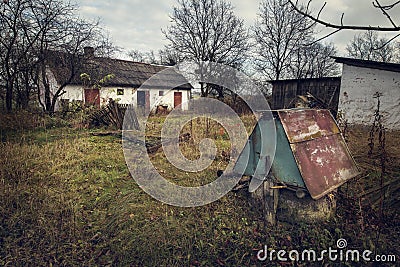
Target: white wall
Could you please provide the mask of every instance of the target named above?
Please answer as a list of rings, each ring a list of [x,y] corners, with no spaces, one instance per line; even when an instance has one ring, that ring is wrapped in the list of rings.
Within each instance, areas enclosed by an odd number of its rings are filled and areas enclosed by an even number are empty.
[[[59,86],[53,73],[53,72],[48,69],[46,69],[46,74],[50,87],[50,92],[52,100],[53,98],[53,97],[58,90],[60,85]],[[42,82],[39,83],[40,95],[40,100],[45,106],[45,93],[44,86]],[[59,104],[57,100],[55,107],[55,111],[57,111],[59,108]]]
[[[372,97],[377,92],[382,93],[381,102],[381,113],[383,116],[384,126],[389,129],[400,129],[400,73],[374,69],[351,66],[343,64],[343,70],[339,103],[339,110],[343,110],[349,123],[371,125],[374,119],[374,112],[377,107],[377,100]]]
[[[137,105],[137,88],[131,87],[104,87],[100,89],[100,105],[104,105],[107,104],[109,99],[111,98],[117,101],[121,104],[132,104]],[[167,105],[171,111],[174,107],[174,92],[182,92],[182,110],[188,110],[188,103],[187,103],[190,99],[190,90],[170,90],[150,89],[141,91],[150,91],[150,107],[155,108],[158,104]],[[84,101],[84,90],[82,86],[78,85],[67,85],[64,89],[65,93],[59,98],[64,99],[68,99],[71,101],[75,100]],[[59,88],[59,86],[53,74],[50,70],[47,70],[47,75],[49,79],[51,86],[51,91],[54,92]],[[117,92],[118,89],[123,89],[124,93],[123,95],[118,95]],[[159,95],[159,91],[164,91],[164,96],[160,97]],[[57,101],[56,110],[60,109]],[[43,89],[42,91],[41,98],[43,101]]]
[[[150,90],[150,104],[152,108],[157,106],[160,105],[168,105],[168,109],[172,110],[174,107],[174,92],[181,92],[182,94],[182,110],[188,110],[188,102],[190,99],[190,91],[188,90],[177,90],[173,89],[175,90]],[[164,96],[160,97],[159,95],[159,91],[164,91]]]
[[[136,101],[135,103],[131,102],[133,101],[133,97],[136,96],[136,89],[132,87],[131,88],[123,87],[106,87],[100,89],[100,104],[103,105],[107,104],[109,99],[111,98],[121,104],[136,104]],[[123,89],[124,93],[123,95],[117,95],[117,90],[119,89]]]
[[[63,91],[67,92],[61,96],[61,99],[77,100],[84,101],[84,94],[81,86],[75,85],[69,85],[65,88],[67,89]]]
[[[106,87],[100,89],[100,104],[103,105],[107,104],[109,99],[111,98],[118,101],[118,103],[123,104],[132,104],[137,105],[137,89],[132,87],[131,88],[125,87]],[[188,102],[190,98],[190,90],[168,90],[150,89],[148,90],[140,90],[143,91],[150,91],[150,106],[151,108],[155,107],[160,104],[164,105],[168,105],[168,108],[172,110],[174,106],[174,92],[182,92],[182,110],[188,110]],[[65,89],[66,93],[60,99],[79,100],[84,101],[84,91],[81,86],[73,85],[68,85]],[[124,93],[123,95],[117,95],[117,89],[123,89]],[[164,96],[160,97],[159,95],[159,91],[164,91]]]

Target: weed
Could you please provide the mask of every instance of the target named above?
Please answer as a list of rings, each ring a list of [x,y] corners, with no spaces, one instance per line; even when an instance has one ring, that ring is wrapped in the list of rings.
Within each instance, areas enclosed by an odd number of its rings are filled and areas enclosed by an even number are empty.
[[[279,221],[277,228],[265,228],[262,213],[250,202],[248,192],[231,192],[218,201],[203,207],[183,208],[165,205],[153,199],[142,190],[131,177],[125,163],[120,137],[114,135],[104,136],[93,136],[87,129],[51,128],[33,128],[17,131],[4,131],[5,141],[0,144],[0,265],[11,266],[46,266],[50,265],[113,266],[259,266],[255,253],[266,245],[272,249],[334,248],[337,238],[347,238],[350,248],[369,249],[375,247],[377,252],[396,254],[400,252],[397,239],[399,231],[398,189],[385,198],[386,214],[378,244],[372,237],[377,230],[376,213],[368,205],[371,195],[359,196],[380,186],[376,178],[380,171],[375,168],[375,157],[369,157],[367,147],[368,131],[359,127],[349,130],[350,147],[363,172],[363,177],[340,189],[337,217],[328,222],[313,224],[287,224]],[[163,155],[163,151],[159,150],[152,157],[153,163],[165,172],[168,179],[182,185],[203,184],[214,179],[216,171],[225,163],[223,157],[218,156],[216,161],[200,175],[192,174],[186,175],[169,166]],[[400,168],[398,143],[399,137],[398,132],[386,132],[386,147],[391,164],[386,167],[385,182],[399,178]],[[182,130],[191,134],[193,140],[182,144],[181,149],[186,156],[196,156],[196,138],[201,139],[208,133],[200,126],[204,121],[194,121]],[[220,135],[220,125],[209,122],[208,136],[215,138],[219,153],[230,147],[230,140]],[[153,117],[148,124],[148,135],[155,136],[161,131],[160,124],[165,118]],[[359,221],[359,211],[355,201],[361,200],[364,223]],[[364,228],[364,234],[360,236],[360,223]],[[280,262],[273,262],[270,266],[280,266]],[[251,131],[251,123],[246,122],[246,127]],[[297,266],[308,266],[306,262]]]

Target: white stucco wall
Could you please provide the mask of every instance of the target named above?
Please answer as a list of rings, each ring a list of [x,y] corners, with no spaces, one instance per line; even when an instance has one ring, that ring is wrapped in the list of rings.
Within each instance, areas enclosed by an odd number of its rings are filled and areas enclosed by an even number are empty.
[[[46,75],[49,83],[51,96],[52,100],[53,98],[53,97],[58,90],[59,88],[59,86],[55,77],[53,73],[48,69],[46,69]],[[40,101],[43,103],[41,104],[45,104],[45,91],[44,86],[42,82],[39,83],[40,97]],[[59,108],[59,104],[57,100],[55,107],[55,111],[57,111]]]
[[[181,92],[182,94],[182,110],[188,110],[188,102],[190,99],[190,91],[188,90],[177,90],[173,89],[175,90],[150,90],[150,103],[151,107],[155,107],[159,105],[168,105],[168,108],[172,110],[174,107],[174,93],[177,92]],[[159,97],[159,91],[164,91],[164,96]]]
[[[103,105],[107,104],[110,98],[116,101],[121,104],[132,104],[133,97],[136,95],[136,88],[130,87],[131,88],[125,87],[108,87],[104,88],[100,88],[100,104]],[[123,95],[117,95],[117,90],[119,89],[123,89],[124,93]]]
[[[182,110],[188,110],[189,106],[187,102],[190,100],[191,94],[191,90],[178,90],[174,89],[170,90],[153,89],[149,89],[145,90],[139,89],[142,91],[150,91],[150,107],[154,108],[158,105],[167,105],[171,111],[174,107],[174,92],[182,92]],[[104,105],[107,104],[109,99],[113,99],[117,101],[121,104],[132,104],[137,105],[137,88],[131,87],[104,87],[100,89],[100,105]],[[77,100],[80,101],[85,101],[84,90],[81,85],[68,85],[64,88],[64,92],[59,99],[67,99],[71,101]],[[56,92],[60,86],[55,78],[54,74],[48,68],[46,71],[50,84],[52,93]],[[118,89],[123,89],[124,93],[122,96],[117,94]],[[44,99],[44,93],[41,85],[41,96],[42,102]],[[159,97],[159,91],[164,91],[164,96]],[[59,101],[57,101],[56,106],[56,110],[60,109],[59,108]]]
[[[69,85],[65,88],[65,92],[61,97],[61,99],[77,100],[82,101],[84,100],[84,94],[81,86],[73,85]]]
[[[137,105],[137,89],[132,87],[106,87],[100,89],[100,104],[103,105],[107,104],[109,99],[111,98],[117,101],[121,104],[132,104]],[[160,104],[167,105],[170,110],[174,107],[174,92],[182,92],[182,110],[188,110],[188,102],[190,98],[190,90],[170,90],[150,89],[147,90],[140,90],[143,91],[150,91],[150,106],[151,108],[155,107]],[[81,86],[73,85],[68,85],[65,89],[66,93],[60,99],[69,99],[70,101],[77,100],[84,101],[84,91]],[[118,89],[123,89],[124,93],[123,95],[118,95],[117,92]],[[164,91],[164,96],[160,97],[159,95],[159,91]]]
[[[371,125],[374,119],[374,112],[377,107],[377,100],[372,97],[377,92],[382,93],[381,102],[381,113],[383,116],[384,126],[389,129],[400,129],[400,73],[375,69],[350,66],[343,63],[343,69],[339,102],[339,110],[343,111],[350,124],[358,124]]]

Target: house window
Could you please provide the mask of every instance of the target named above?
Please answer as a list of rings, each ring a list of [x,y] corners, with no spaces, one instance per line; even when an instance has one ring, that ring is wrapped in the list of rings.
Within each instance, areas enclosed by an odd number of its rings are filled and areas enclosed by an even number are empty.
[[[159,96],[164,96],[164,91],[159,91]]]
[[[124,89],[117,89],[117,95],[124,95]]]

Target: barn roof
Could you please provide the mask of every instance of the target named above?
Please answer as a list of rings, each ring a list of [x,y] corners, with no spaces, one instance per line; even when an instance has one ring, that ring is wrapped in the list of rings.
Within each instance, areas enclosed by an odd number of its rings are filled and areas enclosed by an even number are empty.
[[[339,57],[331,57],[338,63],[342,63],[348,65],[359,67],[367,68],[376,69],[395,72],[400,72],[400,64],[394,63],[381,62],[368,60],[364,60],[351,58]]]
[[[125,60],[100,57],[87,57],[81,56],[79,60],[79,64],[76,64],[77,68],[73,77],[69,84],[82,85],[82,81],[80,77],[81,73],[86,73],[90,76],[91,80],[101,80],[105,75],[113,74],[114,78],[107,82],[106,86],[132,87],[137,88],[143,85],[148,79],[161,72],[158,76],[156,81],[153,80],[152,85],[157,85],[152,87],[169,89],[176,88],[183,90],[190,90],[193,88],[184,77],[184,76],[176,72],[174,68],[163,66]],[[65,82],[67,64],[56,64],[49,64],[49,66],[54,75],[57,82],[61,84]],[[56,61],[65,56],[60,53],[55,53],[52,56]]]
[[[274,80],[270,80],[266,82],[273,84],[271,85],[278,84],[285,84],[295,82],[307,82],[318,81],[316,82],[330,81],[341,80],[341,79],[340,75],[339,77],[328,77],[310,78],[292,79]]]

